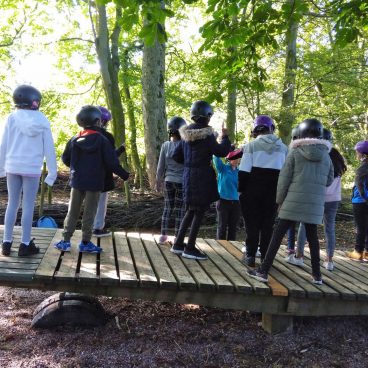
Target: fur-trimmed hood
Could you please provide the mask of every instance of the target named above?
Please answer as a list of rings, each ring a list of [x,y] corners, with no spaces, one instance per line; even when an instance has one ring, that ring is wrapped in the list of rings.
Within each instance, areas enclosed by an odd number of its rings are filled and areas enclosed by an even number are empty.
[[[332,149],[332,145],[329,141],[321,139],[315,138],[303,138],[294,140],[290,144],[290,149],[298,149],[301,154],[307,159],[311,161],[321,161],[324,154]]]
[[[212,127],[208,126],[201,128],[195,128],[196,124],[192,124],[188,126],[186,125],[182,126],[179,130],[180,135],[183,140],[187,142],[193,142],[195,141],[204,139],[209,136],[214,134],[215,133]]]

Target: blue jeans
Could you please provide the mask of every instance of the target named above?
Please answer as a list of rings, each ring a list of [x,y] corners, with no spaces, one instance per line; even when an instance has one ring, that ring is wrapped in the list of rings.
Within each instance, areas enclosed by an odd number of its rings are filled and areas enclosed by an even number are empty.
[[[336,201],[334,202],[325,202],[324,209],[324,215],[323,220],[325,237],[326,241],[326,252],[328,257],[332,258],[334,254],[335,244],[336,246],[335,229],[335,220],[338,207],[340,202]],[[304,254],[304,247],[306,240],[306,234],[304,224],[300,223],[298,234],[298,238],[297,242],[298,246],[298,255]]]

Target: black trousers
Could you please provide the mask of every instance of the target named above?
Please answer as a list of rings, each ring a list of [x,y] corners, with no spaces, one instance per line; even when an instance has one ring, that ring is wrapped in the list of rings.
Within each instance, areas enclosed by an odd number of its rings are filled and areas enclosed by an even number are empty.
[[[278,219],[273,233],[272,238],[270,243],[264,260],[260,267],[262,272],[268,273],[273,263],[274,259],[281,244],[282,240],[290,226],[295,226],[295,222],[290,220],[282,219]],[[309,224],[305,223],[306,234],[310,249],[311,257],[312,273],[314,277],[318,279],[321,277],[320,268],[320,253],[319,242],[317,234],[317,224]]]
[[[275,202],[275,195],[273,192],[262,194],[255,191],[252,195],[248,194],[242,194],[240,197],[240,202],[245,224],[246,232],[246,241],[245,241],[248,257],[255,257],[259,245],[262,259],[264,258],[271,238],[277,210],[277,206]]]
[[[217,239],[232,240],[236,240],[236,236],[237,226],[239,222],[241,211],[240,206],[240,202],[237,200],[231,200],[219,199],[216,204],[218,224],[217,227]]]
[[[186,246],[189,249],[194,249],[196,240],[200,227],[201,223],[205,213],[208,208],[208,206],[202,208],[198,207],[194,209],[187,208],[179,229],[176,239],[175,244],[182,245],[184,242],[185,235],[188,228],[190,227],[190,230],[188,238],[188,242]]]
[[[368,247],[365,247],[365,240],[367,235],[368,227],[368,205],[365,203],[353,203],[353,212],[356,229],[356,238],[355,249],[359,252],[363,252],[365,248],[368,250]]]

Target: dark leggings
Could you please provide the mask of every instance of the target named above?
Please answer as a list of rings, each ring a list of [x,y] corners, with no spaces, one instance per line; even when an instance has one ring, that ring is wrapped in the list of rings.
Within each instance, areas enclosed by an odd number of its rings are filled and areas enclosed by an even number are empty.
[[[355,249],[359,252],[363,252],[365,248],[368,250],[367,246],[365,244],[367,235],[368,227],[368,205],[365,203],[353,203],[353,212],[356,229],[356,238]]]
[[[290,220],[282,219],[278,219],[274,229],[270,243],[264,260],[260,267],[262,272],[268,273],[271,267],[275,257],[283,239],[283,238],[287,231],[291,226],[295,226],[295,222]],[[307,240],[309,244],[311,256],[312,273],[315,278],[319,279],[321,276],[320,270],[320,266],[319,243],[317,233],[317,224],[309,224],[305,223],[306,232]]]
[[[206,208],[192,209],[187,209],[185,213],[184,217],[181,223],[177,237],[175,243],[176,244],[180,245],[184,243],[184,239],[187,230],[190,226],[190,230],[188,238],[188,242],[186,246],[189,249],[193,249],[195,246],[196,239],[199,231],[202,220],[206,211],[207,207]]]

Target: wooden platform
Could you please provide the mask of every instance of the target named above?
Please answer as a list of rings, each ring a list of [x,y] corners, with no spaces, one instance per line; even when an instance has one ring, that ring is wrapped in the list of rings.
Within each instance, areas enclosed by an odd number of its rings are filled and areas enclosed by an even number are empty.
[[[210,239],[198,239],[197,246],[209,255],[209,261],[196,261],[184,259],[170,252],[169,245],[157,245],[157,237],[151,234],[146,234],[115,232],[112,237],[100,238],[100,245],[104,251],[100,254],[82,254],[77,251],[81,234],[78,230],[72,240],[72,251],[68,253],[58,251],[51,245],[61,239],[61,230],[34,228],[32,232],[35,242],[41,249],[40,254],[32,257],[18,257],[17,252],[20,241],[20,228],[16,228],[13,248],[10,257],[0,256],[0,285],[6,286],[77,292],[88,294],[114,296],[210,306],[215,307],[246,310],[263,313],[263,327],[271,332],[280,331],[291,326],[293,316],[364,315],[368,315],[368,265],[348,260],[339,250],[334,257],[336,268],[332,273],[322,268],[324,285],[319,286],[311,284],[311,267],[307,252],[304,267],[297,267],[284,262],[285,248],[280,249],[270,273],[270,281],[268,285],[250,278],[246,273],[247,268],[241,262],[241,242],[218,241]],[[1,236],[4,228],[0,227]]]

